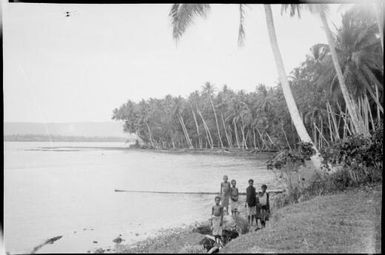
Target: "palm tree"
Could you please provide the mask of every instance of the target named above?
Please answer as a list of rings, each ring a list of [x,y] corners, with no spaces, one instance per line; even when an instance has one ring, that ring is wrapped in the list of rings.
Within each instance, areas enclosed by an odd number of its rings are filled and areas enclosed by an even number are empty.
[[[311,139],[306,129],[300,116],[290,88],[288,80],[279,48],[275,32],[274,24],[272,12],[270,5],[264,5],[265,10],[267,27],[269,32],[269,36],[275,60],[280,82],[282,87],[289,112],[298,134],[302,141],[312,143]],[[194,17],[199,16],[205,17],[210,9],[210,5],[206,4],[173,4],[169,14],[172,20],[173,34],[174,39],[177,40],[182,36],[186,29],[191,23]],[[241,43],[244,36],[243,22],[244,12],[244,5],[240,5],[240,17],[239,40]],[[320,159],[316,157],[312,157],[312,161],[315,167],[319,169],[321,165]],[[314,145],[313,146],[313,147],[317,153],[318,151]]]
[[[336,38],[336,48],[338,60],[343,71],[343,77],[347,83],[350,95],[357,100],[359,105],[362,105],[361,101],[369,95],[376,106],[379,112],[383,112],[383,108],[379,98],[378,90],[383,91],[383,85],[380,81],[383,75],[383,61],[381,55],[381,48],[379,39],[376,36],[377,30],[374,18],[368,13],[355,7],[347,12],[342,16],[342,27],[337,31]],[[319,66],[317,69],[318,75],[318,83],[323,86],[330,86],[330,91],[334,92],[338,81],[335,69],[332,65],[332,61],[328,45],[316,45],[313,51],[318,52],[323,52],[323,54],[313,54]],[[357,117],[362,118],[361,113]]]
[[[338,60],[338,56],[336,51],[335,38],[334,38],[327,21],[326,14],[328,9],[326,4],[310,4],[305,6],[312,12],[318,14],[322,22],[323,26],[327,39],[333,63],[337,76],[342,94],[352,122],[354,126],[356,133],[366,136],[370,135],[365,128],[363,121],[359,118],[358,113],[358,109],[357,105],[352,98],[350,94],[346,85],[341,66]],[[282,12],[290,8],[290,15],[292,16],[296,15],[300,16],[300,9],[303,5],[292,4],[288,5],[282,5]]]

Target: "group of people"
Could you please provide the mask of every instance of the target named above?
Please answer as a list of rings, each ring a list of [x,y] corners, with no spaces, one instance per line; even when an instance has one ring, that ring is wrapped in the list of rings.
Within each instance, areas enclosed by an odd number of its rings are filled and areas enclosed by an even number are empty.
[[[239,199],[239,192],[234,179],[228,182],[228,176],[225,175],[220,186],[220,195],[215,197],[215,204],[212,208],[212,234],[217,237],[221,237],[222,233],[223,218],[224,214],[229,215],[229,205],[230,207],[231,214],[234,218],[238,213],[239,215],[242,204]],[[256,230],[260,229],[258,222],[259,220],[261,228],[265,227],[266,222],[269,218],[270,210],[269,199],[269,195],[266,191],[268,186],[264,184],[261,187],[261,192],[257,193],[254,186],[254,182],[251,178],[248,182],[249,185],[246,190],[246,199],[245,204],[249,227],[253,226],[253,222],[255,221]]]

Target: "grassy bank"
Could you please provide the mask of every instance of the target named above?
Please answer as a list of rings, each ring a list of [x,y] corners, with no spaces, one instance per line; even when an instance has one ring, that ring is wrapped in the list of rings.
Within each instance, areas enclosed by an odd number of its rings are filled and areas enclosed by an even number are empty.
[[[355,188],[333,195],[319,196],[307,201],[282,208],[275,212],[267,228],[257,232],[244,235],[230,242],[221,252],[228,253],[239,253],[243,252],[250,253],[326,253],[381,253],[381,217],[382,185],[378,185],[371,188],[367,187]]]
[[[381,218],[382,184],[371,187],[363,187],[351,189],[333,195],[319,196],[304,202],[287,206],[274,211],[270,221],[265,229],[243,235],[232,241],[220,252],[225,253],[304,253],[308,252],[315,253],[338,253],[342,252],[351,253],[381,253]],[[133,246],[118,245],[115,252],[126,253],[158,253],[203,252],[198,244],[204,235],[193,232],[191,227],[173,229],[160,236],[142,241]]]

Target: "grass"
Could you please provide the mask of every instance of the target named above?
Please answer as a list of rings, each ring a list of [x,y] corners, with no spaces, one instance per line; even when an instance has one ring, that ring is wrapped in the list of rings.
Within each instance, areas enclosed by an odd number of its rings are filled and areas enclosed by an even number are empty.
[[[230,242],[221,252],[226,253],[334,253],[381,253],[381,217],[382,185],[378,185],[371,188],[367,186],[359,188],[350,189],[334,195],[318,196],[310,200],[300,203],[287,206],[280,209],[274,212],[268,225],[265,229],[244,235]]]

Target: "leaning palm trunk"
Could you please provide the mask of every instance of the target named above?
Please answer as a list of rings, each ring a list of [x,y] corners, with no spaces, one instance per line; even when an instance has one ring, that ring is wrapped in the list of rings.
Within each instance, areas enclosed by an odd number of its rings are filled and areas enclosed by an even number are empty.
[[[258,129],[257,127],[256,129],[259,135],[262,142],[262,146],[261,150],[265,149],[263,148],[268,148],[268,147],[265,142],[262,135]]]
[[[238,133],[235,119],[233,119],[234,131],[237,144],[239,150],[241,148],[239,142]]]
[[[268,27],[269,37],[279,77],[283,92],[287,105],[290,115],[295,127],[299,137],[300,137],[301,141],[311,143],[316,154],[310,158],[316,170],[321,168],[321,161],[318,150],[314,145],[307,131],[299,114],[298,109],[291,91],[287,76],[285,71],[283,62],[281,54],[278,45],[273,19],[272,11],[270,5],[266,4],[264,6],[265,10],[267,27]]]
[[[186,141],[189,148],[191,149],[195,148],[193,146],[187,130],[182,116],[179,113],[179,120],[181,124],[183,131],[185,135]]]
[[[223,149],[224,148],[220,132],[217,116],[214,105],[212,101],[211,96],[209,96],[210,101],[214,114],[217,130],[219,140],[221,148]]]
[[[202,143],[200,135],[199,126],[197,121],[196,116],[193,110],[192,111],[193,117],[196,127],[198,138],[199,148],[202,149]]]
[[[335,48],[334,38],[332,37],[332,33],[327,22],[326,16],[324,11],[320,10],[319,14],[326,34],[333,62],[336,72],[342,94],[350,117],[354,127],[356,133],[361,134],[365,136],[371,135],[365,130],[364,123],[359,120],[358,111],[356,104],[352,99],[347,88],[342,72],[341,66],[340,66]]]
[[[379,124],[381,122],[380,111],[380,110],[379,106],[376,107],[377,111],[377,123]],[[375,86],[376,92],[376,96],[378,102],[379,100],[379,91],[377,86]]]
[[[369,102],[367,95],[365,95],[365,102],[368,112],[369,117],[370,117],[371,126],[373,131],[375,130],[375,125],[374,120],[372,114],[372,113]]]
[[[232,148],[232,143],[231,138],[228,133],[226,127],[223,115],[221,112],[221,117],[224,130],[225,134],[228,144],[229,148]]]
[[[285,130],[284,129],[282,124],[281,126],[282,130],[286,141],[289,149],[292,150],[292,149],[289,142],[287,137],[286,134]]]
[[[197,108],[197,111],[202,120],[204,128],[205,128],[207,138],[210,148],[213,149],[213,142],[210,131],[200,111]]]
[[[244,130],[245,130],[245,126],[243,124],[241,127],[242,141],[242,148],[244,149],[248,149],[247,147],[245,135]]]
[[[149,136],[150,142],[153,148],[155,148],[153,141],[152,136],[151,130],[147,122],[144,123],[146,124],[149,134]]]

